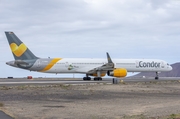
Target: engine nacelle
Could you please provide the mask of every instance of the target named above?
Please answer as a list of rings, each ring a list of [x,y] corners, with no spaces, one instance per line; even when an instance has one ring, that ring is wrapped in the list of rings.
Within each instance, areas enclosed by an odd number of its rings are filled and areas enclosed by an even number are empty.
[[[108,71],[107,74],[108,76],[121,77],[126,77],[127,73],[127,70],[123,68],[119,68],[117,69],[116,69],[112,71]]]

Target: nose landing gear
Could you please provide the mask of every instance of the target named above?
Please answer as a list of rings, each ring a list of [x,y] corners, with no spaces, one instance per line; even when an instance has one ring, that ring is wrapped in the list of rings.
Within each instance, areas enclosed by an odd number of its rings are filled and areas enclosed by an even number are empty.
[[[155,80],[158,80],[159,79],[158,72],[156,72],[156,75]]]

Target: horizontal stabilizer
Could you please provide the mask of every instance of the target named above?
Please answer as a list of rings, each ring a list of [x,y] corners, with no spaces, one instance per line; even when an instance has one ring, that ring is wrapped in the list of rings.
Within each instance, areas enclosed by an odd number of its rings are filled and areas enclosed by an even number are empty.
[[[27,65],[30,64],[22,60],[15,60],[15,64],[23,64]]]

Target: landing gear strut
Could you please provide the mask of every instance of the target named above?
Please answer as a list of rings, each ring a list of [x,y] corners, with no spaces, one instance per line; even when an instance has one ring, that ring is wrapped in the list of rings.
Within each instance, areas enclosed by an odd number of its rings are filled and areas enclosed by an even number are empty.
[[[159,79],[158,72],[156,72],[156,75],[155,80],[158,80]]]
[[[91,80],[91,76],[90,78],[87,74],[86,77],[83,77],[83,80]]]

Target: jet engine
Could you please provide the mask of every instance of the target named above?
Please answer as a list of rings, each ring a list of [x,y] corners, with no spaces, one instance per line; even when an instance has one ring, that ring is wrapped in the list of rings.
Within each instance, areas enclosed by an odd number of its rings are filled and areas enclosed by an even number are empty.
[[[123,68],[118,68],[112,71],[108,71],[107,74],[108,76],[121,77],[126,77],[127,73],[127,70]]]

